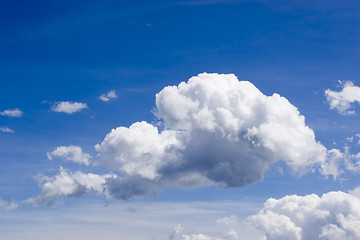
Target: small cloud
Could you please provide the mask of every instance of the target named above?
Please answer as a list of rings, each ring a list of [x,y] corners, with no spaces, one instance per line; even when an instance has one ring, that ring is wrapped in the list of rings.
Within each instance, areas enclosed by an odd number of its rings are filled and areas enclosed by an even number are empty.
[[[4,200],[1,197],[0,200],[0,209],[2,209],[6,211],[9,211],[17,208],[18,207],[18,203],[14,201],[10,202],[8,202]]]
[[[57,147],[54,151],[46,153],[49,160],[52,160],[53,157],[59,157],[63,158],[68,161],[70,161],[88,166],[90,163],[91,155],[82,151],[81,147],[72,145],[68,145],[70,146],[63,146]]]
[[[86,103],[75,102],[67,101],[63,101],[61,102],[56,102],[51,108],[52,111],[57,112],[63,112],[69,114],[70,114],[81,111],[83,109],[89,108],[88,107]]]
[[[14,133],[14,130],[11,129],[7,127],[0,127],[0,131],[10,133]]]
[[[354,135],[358,138],[359,138],[358,143],[360,146],[360,134],[358,134]]]
[[[344,81],[346,82],[339,81],[343,88],[340,92],[334,91],[328,89],[325,91],[325,95],[330,106],[330,109],[335,109],[342,115],[351,115],[355,114],[355,110],[350,110],[351,106],[351,103],[355,103],[356,102],[360,104],[360,87],[354,85],[353,82],[349,81]]]
[[[60,171],[58,175],[51,177],[41,175],[36,177],[37,180],[41,189],[41,193],[34,198],[30,198],[26,201],[32,205],[37,206],[41,204],[49,206],[56,204],[57,199],[61,197],[78,197],[82,196],[88,192],[94,192],[95,194],[99,194],[106,193],[105,182],[106,184],[106,179],[112,178],[116,178],[116,175],[112,174],[99,175],[90,173],[85,173],[78,171],[74,173],[68,171],[60,167]],[[0,204],[1,207],[1,201]]]
[[[110,90],[110,91],[99,96],[99,99],[105,102],[107,102],[111,100],[112,99],[116,99],[118,97],[115,91],[116,90]]]
[[[0,111],[0,115],[10,117],[21,117],[23,113],[20,109],[16,108],[17,109],[8,109],[1,112]]]

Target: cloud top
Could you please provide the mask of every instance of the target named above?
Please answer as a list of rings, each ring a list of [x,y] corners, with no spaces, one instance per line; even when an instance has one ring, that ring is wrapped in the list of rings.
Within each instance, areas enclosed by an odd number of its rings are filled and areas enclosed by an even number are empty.
[[[296,196],[298,195],[287,196],[278,200],[272,198],[267,200],[262,210],[257,214],[249,218],[249,221],[265,233],[267,240],[311,240],[315,239],[330,240],[341,240],[346,239],[351,240],[360,239],[360,199],[350,194],[342,192],[329,192],[320,197],[315,194],[304,196]]]
[[[13,117],[20,117],[24,114],[23,113],[20,109],[16,108],[14,109],[8,109],[0,112],[1,117],[2,116]]]
[[[61,102],[56,102],[51,108],[52,111],[57,112],[63,112],[68,114],[72,114],[76,112],[78,112],[89,107],[87,105],[86,103],[75,102],[67,101],[63,101]]]
[[[343,82],[339,81],[342,86],[342,90],[340,91],[333,91],[329,89],[325,90],[325,95],[330,106],[330,109],[336,109],[340,114],[345,115],[351,115],[355,114],[355,110],[351,110],[351,104],[356,102],[360,104],[360,87],[354,85],[352,81],[347,81]]]

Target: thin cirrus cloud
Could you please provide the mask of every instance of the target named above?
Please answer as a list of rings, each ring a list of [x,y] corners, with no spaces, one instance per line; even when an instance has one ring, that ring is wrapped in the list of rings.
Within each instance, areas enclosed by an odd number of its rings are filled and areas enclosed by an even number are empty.
[[[336,109],[340,114],[345,115],[351,115],[355,114],[355,110],[351,110],[351,104],[356,102],[360,104],[360,87],[354,85],[353,82],[349,81],[344,81],[346,82],[339,81],[339,82],[342,86],[342,90],[340,91],[335,91],[328,89],[325,91],[325,95],[330,106],[330,109]]]
[[[7,127],[0,127],[0,131],[10,133],[14,133],[14,130],[11,129]]]
[[[8,109],[0,112],[1,117],[2,116],[13,117],[21,117],[23,115],[23,111],[19,110],[21,109],[16,108],[14,109]]]
[[[62,101],[60,102],[56,102],[51,108],[52,111],[57,112],[63,112],[68,114],[72,114],[76,112],[78,112],[89,107],[87,105],[86,103],[67,101]]]
[[[264,232],[267,240],[306,240],[319,239],[338,240],[347,239],[351,240],[360,239],[360,199],[352,194],[342,192],[330,192],[325,194],[320,197],[315,194],[304,196],[300,196],[294,195],[285,197],[277,200],[272,198],[267,200],[264,205],[263,209],[259,211],[256,215],[249,217],[249,221],[257,228]]]
[[[99,99],[102,101],[107,102],[111,100],[116,99],[118,97],[115,91],[116,90],[110,90],[110,91],[99,96]]]
[[[47,155],[48,159],[51,160],[55,157],[63,158],[63,159],[88,166],[90,163],[91,155],[82,151],[81,147],[72,145],[68,145],[70,146],[60,146],[51,152],[48,152]]]
[[[342,173],[339,166],[343,165],[344,154],[336,149],[327,150],[322,144],[316,141],[314,132],[305,123],[305,119],[287,99],[277,94],[269,96],[264,95],[250,82],[240,81],[233,75],[208,74],[204,73],[178,85],[166,87],[156,95],[156,107],[154,112],[159,119],[158,123],[151,124],[144,121],[134,123],[129,127],[118,127],[106,135],[103,141],[95,146],[98,164],[105,166],[112,172],[121,173],[116,177],[108,177],[104,179],[102,192],[115,199],[127,199],[145,196],[161,188],[172,187],[191,188],[212,185],[223,187],[242,187],[261,180],[270,165],[283,160],[295,174],[302,175],[318,166],[322,174],[336,177]],[[55,196],[76,196],[94,190],[87,185],[73,179],[75,174],[67,174],[66,179],[72,179],[78,184],[67,194],[59,194]],[[42,191],[48,190],[43,186],[55,186],[53,182],[65,174],[62,172],[53,178],[44,178],[40,183],[43,198],[49,196]],[[159,123],[165,130],[158,130]],[[347,160],[355,161],[356,158]]]

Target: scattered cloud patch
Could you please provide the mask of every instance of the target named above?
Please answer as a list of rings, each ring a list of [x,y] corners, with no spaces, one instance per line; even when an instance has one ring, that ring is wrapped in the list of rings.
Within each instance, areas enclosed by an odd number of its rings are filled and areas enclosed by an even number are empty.
[[[84,173],[79,171],[72,173],[60,167],[60,170],[58,175],[52,177],[42,176],[44,175],[37,176],[37,180],[41,189],[41,193],[37,196],[33,198],[26,200],[36,206],[42,204],[49,206],[51,206],[55,204],[58,198],[63,197],[79,197],[84,195],[89,192],[92,192],[96,194],[106,194],[106,189],[105,187],[106,179],[111,178],[116,178],[116,175],[110,174],[99,175],[91,173]]]
[[[72,145],[68,145],[70,146],[61,146],[57,147],[54,151],[46,153],[49,160],[52,160],[53,157],[59,157],[64,159],[68,161],[70,161],[88,166],[90,163],[91,155],[82,151],[81,147]]]
[[[17,109],[8,109],[1,112],[0,111],[0,115],[10,117],[20,117],[24,114],[23,113],[20,109],[16,108]]]
[[[110,91],[99,96],[99,99],[102,101],[107,102],[113,99],[116,99],[118,97],[115,91],[116,90],[110,90]]]
[[[63,112],[69,114],[70,114],[81,111],[82,110],[88,108],[87,104],[85,103],[75,102],[67,101],[63,101],[61,102],[56,102],[51,108],[52,111],[57,112]]]
[[[133,182],[143,182],[156,188],[160,187],[177,186],[188,188],[213,184],[225,187],[241,187],[263,179],[264,173],[270,165],[278,161],[284,161],[294,173],[302,175],[317,165],[327,166],[326,160],[329,154],[324,146],[315,140],[315,134],[305,123],[305,119],[293,105],[285,98],[275,93],[270,96],[263,95],[252,83],[245,81],[239,81],[233,74],[208,74],[204,73],[192,78],[187,82],[183,82],[176,86],[166,87],[156,95],[156,104],[155,113],[159,120],[156,125],[145,122],[137,122],[128,127],[118,127],[107,134],[103,142],[95,146],[100,162],[113,171],[117,171]],[[126,192],[127,199],[133,190],[125,188],[135,186],[128,183],[124,185],[123,179],[112,182],[114,196],[124,196],[120,194],[114,194],[115,190]],[[141,191],[137,190],[134,194],[138,195]],[[158,125],[165,130],[159,130]],[[117,182],[122,187],[116,187]],[[333,173],[329,170],[326,174]]]
[[[330,109],[336,109],[340,114],[345,115],[350,115],[355,114],[355,110],[351,110],[351,104],[354,103],[360,103],[360,87],[354,85],[353,82],[349,81],[344,81],[346,82],[339,81],[343,88],[340,92],[334,91],[328,89],[325,91],[325,95],[330,106]]]
[[[11,129],[7,127],[0,127],[0,131],[10,133],[14,133],[14,130]]]
[[[14,201],[10,202],[6,201],[1,198],[0,199],[0,209],[2,209],[6,211],[8,211],[16,209],[18,207],[18,203]]]
[[[230,217],[221,218],[216,220],[216,225],[212,226],[212,231],[205,233],[200,233],[190,228],[183,226],[179,224],[175,227],[170,235],[166,238],[161,240],[229,240],[252,239],[259,239],[259,232],[254,231],[247,226],[246,222],[242,221],[239,221],[235,215],[231,215]]]
[[[315,194],[304,196],[296,196],[298,195],[287,196],[278,200],[271,198],[266,201],[263,208],[255,215],[248,218],[251,223],[257,228],[265,233],[265,239],[270,240],[288,240],[292,239],[297,240],[306,240],[319,239],[338,240],[347,239],[351,240],[360,239],[360,231],[358,226],[360,226],[360,199],[350,194],[342,192],[329,192],[320,197]]]

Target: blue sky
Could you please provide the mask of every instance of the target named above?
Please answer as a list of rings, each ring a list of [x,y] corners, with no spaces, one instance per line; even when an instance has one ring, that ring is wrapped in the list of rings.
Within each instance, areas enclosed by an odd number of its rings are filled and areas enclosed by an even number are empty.
[[[61,232],[58,225],[87,227],[118,212],[119,217],[98,225],[93,229],[109,228],[109,239],[115,239],[123,231],[127,233],[125,239],[148,239],[167,236],[178,223],[200,231],[210,231],[199,221],[188,222],[195,217],[204,216],[204,222],[237,214],[239,221],[258,212],[269,197],[279,199],[292,194],[303,196],[314,193],[320,196],[331,191],[349,192],[359,186],[359,171],[347,166],[346,159],[356,162],[360,151],[359,99],[360,71],[360,5],[358,1],[242,1],[193,0],[189,1],[23,1],[3,2],[0,11],[0,77],[1,81],[0,100],[0,198],[7,203],[15,200],[19,207],[8,212],[4,210],[0,230],[9,239],[20,225],[24,235],[29,233],[30,225],[41,222],[27,220],[39,215],[49,219],[48,229]],[[294,174],[294,168],[282,159],[275,160],[264,173],[264,177],[242,187],[225,182],[225,188],[218,185],[220,177],[209,178],[216,184],[204,184],[179,187],[180,183],[172,183],[172,178],[153,186],[151,192],[125,200],[116,200],[119,195],[88,193],[60,194],[49,207],[41,185],[58,174],[61,166],[69,172],[93,173],[97,175],[112,174],[127,176],[138,170],[119,170],[113,161],[117,156],[94,148],[95,144],[108,143],[103,139],[111,130],[122,126],[127,128],[136,122],[145,121],[162,129],[176,130],[176,124],[169,118],[170,110],[165,106],[159,122],[155,95],[168,86],[176,86],[203,72],[234,75],[241,81],[249,81],[263,94],[269,96],[277,93],[286,98],[305,118],[306,123],[326,150],[337,149],[344,154],[338,160],[337,170],[344,172],[335,179],[330,175],[322,174],[316,162],[306,174]],[[54,152],[59,146],[77,146],[81,154],[69,160],[62,152]],[[167,215],[157,214],[162,205],[164,211],[172,209],[176,205],[188,210],[186,217],[178,213]],[[136,222],[135,217],[149,221],[133,225],[134,230],[114,228],[127,219]],[[143,235],[139,234],[153,218],[159,222],[154,232]],[[84,104],[70,113],[68,109],[55,109],[63,102]],[[192,158],[196,151],[186,145],[190,152],[179,150],[186,157]],[[94,221],[85,222],[89,209],[93,208]],[[34,234],[34,239],[47,239],[48,232]],[[208,211],[205,215],[189,214],[203,207]],[[98,98],[110,91],[114,91],[106,102]],[[352,81],[352,93],[345,92],[347,81]],[[351,105],[344,108],[334,102],[340,100]],[[129,218],[127,209],[139,208]],[[180,102],[173,105],[176,112],[181,112]],[[82,164],[85,156],[89,156],[90,165]],[[163,101],[167,104],[172,98],[164,94]],[[261,233],[248,233],[254,240]],[[70,212],[77,221],[73,221],[66,217]],[[241,210],[243,204],[252,211]],[[110,182],[115,189],[119,182]],[[324,93],[328,88],[334,95]],[[186,137],[197,139],[197,134]],[[273,156],[284,156],[275,151]],[[38,200],[23,202],[41,196]],[[172,173],[162,172],[164,177]],[[243,233],[251,230],[236,230]],[[15,110],[21,111],[17,116]]]

